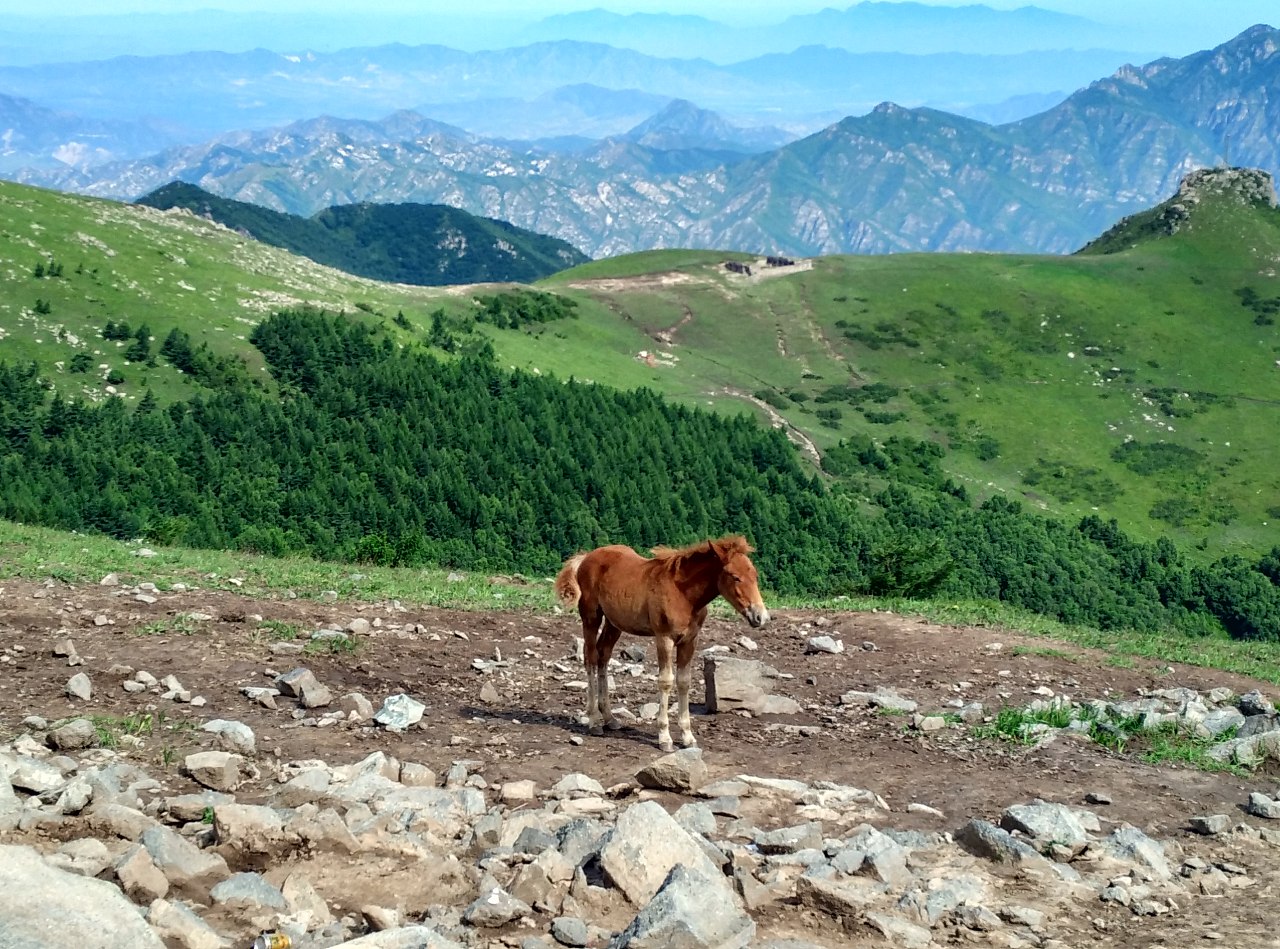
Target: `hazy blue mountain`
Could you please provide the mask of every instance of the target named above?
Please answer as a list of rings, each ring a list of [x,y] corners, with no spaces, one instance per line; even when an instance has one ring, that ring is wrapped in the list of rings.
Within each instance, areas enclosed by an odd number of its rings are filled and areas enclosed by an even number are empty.
[[[587,83],[577,83],[557,88],[532,98],[489,98],[425,103],[415,107],[415,111],[443,121],[466,127],[470,132],[484,137],[529,141],[555,148],[580,148],[594,140],[625,132],[666,106],[671,97],[634,89],[610,89]]]
[[[37,168],[86,167],[122,159],[142,157],[172,144],[176,139],[153,125],[135,122],[110,122],[85,118],[76,114],[46,108],[31,100],[0,94],[0,173],[27,167]]]
[[[490,137],[525,140],[567,136],[601,137],[621,133],[677,97],[728,116],[739,125],[773,125],[797,135],[811,132],[845,115],[864,113],[880,101],[958,108],[1004,101],[1013,96],[1075,88],[1140,57],[1113,51],[1048,51],[1032,56],[858,54],[818,46],[720,67],[705,59],[657,57],[595,43],[558,41],[470,53],[438,45],[400,45],[285,54],[259,49],[235,54],[206,52],[0,68],[0,91],[36,100],[45,106],[105,121],[161,120],[185,131],[182,141],[195,143],[230,130],[272,128],[322,113],[371,120],[406,107]]]
[[[767,127],[744,128],[732,124],[717,113],[698,107],[687,99],[672,100],[662,111],[631,128],[623,138],[648,148],[665,150],[698,149],[750,153],[772,150],[792,140],[793,136],[777,128]]]
[[[961,51],[982,54],[1006,54],[1045,49],[1047,36],[1055,50],[1115,46],[1116,32],[1092,20],[1031,6],[1001,11],[984,5],[938,6],[909,2],[861,2],[844,9],[827,8],[816,13],[781,16],[786,7],[778,8],[778,22],[763,24],[732,19],[713,20],[700,16],[665,13],[617,14],[601,8],[546,17],[523,34],[528,41],[577,40],[636,50],[654,56],[709,59],[724,64],[771,53],[787,53],[799,47],[819,45],[859,52],[893,51],[917,54]]]

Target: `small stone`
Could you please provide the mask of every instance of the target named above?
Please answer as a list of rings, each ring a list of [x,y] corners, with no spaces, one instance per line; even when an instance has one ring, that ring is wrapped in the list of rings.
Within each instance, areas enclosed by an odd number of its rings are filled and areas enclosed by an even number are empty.
[[[85,673],[78,673],[69,679],[66,686],[66,692],[69,697],[76,698],[86,701],[92,698],[92,686],[91,681]]]
[[[824,635],[810,638],[807,642],[806,647],[806,653],[817,653],[840,654],[844,652],[844,645],[842,640],[838,640]]]
[[[72,640],[68,639],[64,639],[57,642],[53,648],[52,652],[55,657],[69,657],[77,655],[76,649]]]
[[[1280,819],[1280,801],[1275,800],[1260,792],[1251,792],[1245,810],[1252,815],[1266,819]]]
[[[485,682],[480,691],[480,701],[491,706],[501,701],[501,697],[497,689],[492,682]]]
[[[1229,829],[1231,822],[1230,816],[1218,814],[1192,817],[1189,822],[1191,830],[1200,834],[1210,836],[1222,833]]]
[[[1086,803],[1093,805],[1112,805],[1112,799],[1110,795],[1102,792],[1088,792],[1085,796]]]

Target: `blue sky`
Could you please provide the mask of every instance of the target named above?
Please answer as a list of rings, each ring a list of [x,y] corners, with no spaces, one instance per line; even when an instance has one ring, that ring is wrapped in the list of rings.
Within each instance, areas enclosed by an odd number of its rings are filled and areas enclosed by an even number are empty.
[[[526,4],[511,0],[469,0],[465,5],[437,0],[363,0],[358,12],[456,16],[462,10],[471,15],[495,15],[534,18],[552,13],[600,7],[619,12],[654,12],[695,13],[718,19],[740,18],[749,15],[761,20],[777,20],[781,15],[816,11],[825,7],[850,5],[840,0],[818,0],[780,4],[775,0],[697,0],[677,3],[670,0],[620,0],[616,2],[559,0]],[[1106,22],[1157,17],[1187,23],[1198,21],[1208,28],[1230,23],[1268,22],[1278,20],[1275,0],[1045,0],[1028,4],[1027,0],[986,0],[986,5],[1000,9],[1031,5],[1086,16]],[[62,0],[53,7],[45,0],[7,0],[4,6],[7,13],[47,16],[116,13],[170,13],[212,8],[238,12],[330,12],[344,15],[354,12],[350,0],[110,0]]]
[[[49,33],[48,19],[94,15],[96,24],[114,37],[109,54],[154,52],[168,30],[155,14],[179,14],[212,9],[241,14],[283,14],[297,20],[298,29],[311,28],[306,40],[299,40],[297,29],[276,30],[240,37],[240,45],[222,35],[208,37],[209,47],[176,28],[167,45],[189,48],[252,48],[244,42],[280,49],[341,47],[396,41],[425,42],[424,29],[439,37],[431,41],[473,49],[509,46],[521,27],[549,15],[602,7],[617,13],[644,12],[688,13],[745,26],[779,21],[789,15],[815,12],[826,7],[847,8],[854,0],[664,0],[547,0],[532,3],[507,0],[365,0],[353,5],[350,0],[57,0],[0,0],[0,46],[4,46],[6,15],[39,17],[30,23],[56,47],[58,41]],[[1157,55],[1180,56],[1222,43],[1257,22],[1280,26],[1280,11],[1275,0],[985,0],[987,6],[1005,10],[1027,5],[1083,16],[1116,29],[1116,41],[1107,47]],[[358,41],[353,43],[349,31],[329,23],[339,20],[360,26]],[[960,5],[984,0],[915,0],[930,5]],[[412,20],[413,28],[398,36],[395,20]],[[9,39],[12,49],[20,49],[24,39]],[[112,14],[109,28],[95,17]],[[1044,48],[1053,48],[1053,37],[1046,37]],[[131,49],[130,35],[138,36],[137,47]]]

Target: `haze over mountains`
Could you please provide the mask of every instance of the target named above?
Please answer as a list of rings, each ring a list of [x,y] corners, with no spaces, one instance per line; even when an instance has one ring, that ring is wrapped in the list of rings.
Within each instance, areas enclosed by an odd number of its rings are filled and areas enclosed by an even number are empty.
[[[374,201],[443,203],[561,238],[594,257],[672,245],[806,254],[924,250],[1072,251],[1119,218],[1168,194],[1188,170],[1221,163],[1229,149],[1231,161],[1280,173],[1280,98],[1280,31],[1260,25],[1210,51],[1123,69],[1088,86],[1046,112],[998,127],[947,113],[884,104],[865,115],[846,118],[811,136],[769,151],[753,133],[683,104],[625,134],[570,153],[487,140],[404,111],[377,123],[323,119],[268,131],[235,133],[199,146],[175,149],[149,159],[81,170],[25,172],[12,176],[31,183],[130,200],[177,178],[224,196],[306,216],[328,205]]]

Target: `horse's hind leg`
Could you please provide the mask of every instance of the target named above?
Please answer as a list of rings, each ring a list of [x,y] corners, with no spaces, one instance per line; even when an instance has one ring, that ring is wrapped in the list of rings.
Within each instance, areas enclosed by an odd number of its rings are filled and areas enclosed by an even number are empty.
[[[669,728],[668,704],[675,677],[673,670],[675,646],[671,638],[666,636],[655,635],[655,643],[659,669],[658,681],[659,687],[659,709],[657,718],[658,732],[658,747],[665,752],[670,752],[674,750]]]
[[[621,726],[614,717],[612,710],[608,679],[608,667],[614,647],[621,634],[621,629],[605,618],[597,644],[596,687],[596,694],[599,710],[605,730],[618,730]]]
[[[588,604],[584,601],[579,604],[583,627],[584,651],[584,664],[587,684],[586,707],[586,715],[589,734],[594,735],[603,734],[597,689],[598,637],[603,614],[594,604]]]
[[[692,670],[692,660],[696,647],[696,630],[695,633],[679,643],[676,654],[676,682],[678,698],[678,723],[682,733],[681,744],[685,747],[695,746],[697,742],[692,730],[689,706],[689,699]]]

